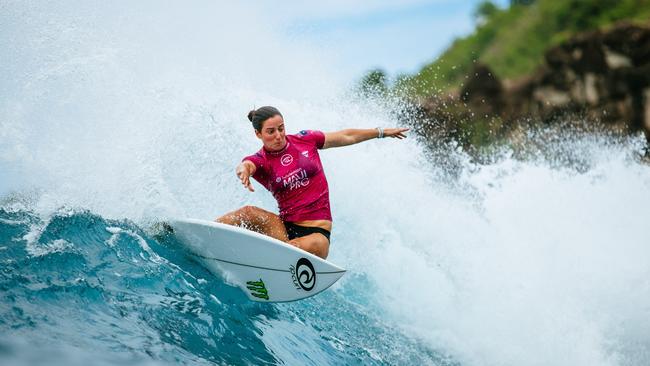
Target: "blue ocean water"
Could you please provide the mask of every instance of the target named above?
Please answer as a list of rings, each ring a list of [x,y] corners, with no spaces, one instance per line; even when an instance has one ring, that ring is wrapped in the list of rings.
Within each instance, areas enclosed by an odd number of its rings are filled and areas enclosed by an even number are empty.
[[[362,274],[351,273],[356,279],[320,295],[300,302],[283,304],[263,304],[250,302],[240,290],[226,284],[193,261],[177,247],[176,239],[171,234],[150,232],[128,220],[108,220],[87,211],[61,211],[44,221],[31,212],[0,209],[0,363],[7,365],[136,364],[421,364],[450,365],[455,363],[446,356],[399,331],[366,303],[365,297],[371,286]]]

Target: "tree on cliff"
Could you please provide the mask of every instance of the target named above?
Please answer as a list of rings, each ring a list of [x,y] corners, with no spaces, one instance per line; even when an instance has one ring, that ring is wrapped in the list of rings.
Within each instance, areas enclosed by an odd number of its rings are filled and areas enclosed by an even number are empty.
[[[533,4],[536,1],[534,0],[511,0],[510,3],[511,6],[516,5],[524,5],[524,6]]]
[[[383,70],[379,69],[375,69],[370,71],[362,77],[358,87],[361,94],[366,96],[379,95],[383,95],[388,91],[387,78],[386,74]]]
[[[493,15],[499,11],[499,9],[492,1],[486,0],[480,3],[479,3],[473,14],[478,24],[482,24],[487,22]]]

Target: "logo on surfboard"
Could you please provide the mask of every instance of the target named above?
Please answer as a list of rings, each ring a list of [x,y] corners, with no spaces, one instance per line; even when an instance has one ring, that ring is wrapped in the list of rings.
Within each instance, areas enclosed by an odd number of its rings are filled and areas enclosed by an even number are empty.
[[[316,281],[316,272],[312,264],[308,259],[304,258],[300,258],[297,262],[295,266],[291,265],[290,268],[290,272],[292,276],[293,282],[295,286],[298,290],[302,289],[306,291],[311,291],[315,287]]]
[[[255,297],[267,300],[269,300],[268,290],[266,288],[264,283],[262,279],[260,277],[259,281],[246,281],[247,287],[250,291],[251,295]]]

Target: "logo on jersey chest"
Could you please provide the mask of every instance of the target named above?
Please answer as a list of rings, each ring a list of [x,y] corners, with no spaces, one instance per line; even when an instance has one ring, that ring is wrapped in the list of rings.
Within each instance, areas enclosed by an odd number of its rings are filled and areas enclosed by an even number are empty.
[[[292,163],[294,159],[292,155],[290,154],[284,154],[280,159],[280,161],[283,166],[287,166],[291,164]]]

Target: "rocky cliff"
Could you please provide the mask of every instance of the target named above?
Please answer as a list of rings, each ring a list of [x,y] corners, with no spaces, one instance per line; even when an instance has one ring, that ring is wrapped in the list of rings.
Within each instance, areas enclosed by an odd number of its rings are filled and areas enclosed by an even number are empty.
[[[626,133],[637,133],[643,130],[650,145],[650,27],[630,24],[619,24],[605,31],[596,31],[582,34],[546,51],[544,64],[531,75],[517,80],[500,80],[486,65],[476,64],[462,88],[456,92],[445,96],[435,95],[420,101],[421,110],[429,117],[441,123],[449,134],[458,130],[459,120],[468,125],[489,122],[490,128],[502,131],[512,130],[524,122],[539,121],[548,123],[559,117],[574,114],[591,122]]]

